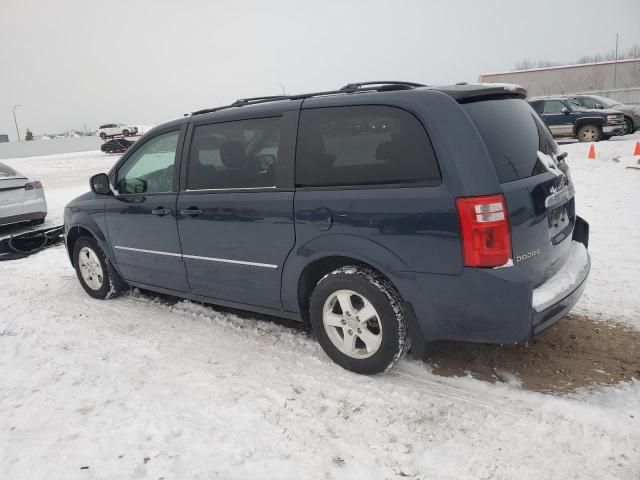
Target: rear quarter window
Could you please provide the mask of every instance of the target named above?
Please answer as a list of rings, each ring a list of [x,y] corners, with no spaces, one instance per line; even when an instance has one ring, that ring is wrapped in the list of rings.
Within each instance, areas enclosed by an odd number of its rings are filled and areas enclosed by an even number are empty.
[[[464,104],[463,107],[476,126],[485,144],[490,155],[501,183],[527,178],[547,171],[539,159],[538,151],[548,155],[553,155],[557,150],[557,145],[546,126],[528,103],[520,99],[507,98],[480,101]]]
[[[343,107],[330,107],[302,110],[296,154],[296,186],[345,186],[414,183],[437,185],[441,183],[440,172],[431,143],[421,123],[410,113],[395,107],[379,106],[347,106]]]

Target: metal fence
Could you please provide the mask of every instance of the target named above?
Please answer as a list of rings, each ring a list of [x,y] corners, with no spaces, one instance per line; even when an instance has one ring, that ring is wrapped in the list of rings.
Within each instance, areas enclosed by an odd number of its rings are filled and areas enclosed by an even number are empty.
[[[598,91],[581,92],[579,93],[597,95],[614,99],[624,104],[640,104],[640,87],[634,88],[617,89]]]

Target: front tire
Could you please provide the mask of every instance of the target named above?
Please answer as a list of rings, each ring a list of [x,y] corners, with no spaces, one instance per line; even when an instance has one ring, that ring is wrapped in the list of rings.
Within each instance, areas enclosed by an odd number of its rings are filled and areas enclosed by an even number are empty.
[[[634,127],[632,122],[630,118],[625,118],[624,121],[625,126],[623,131],[621,134],[622,136],[634,133]]]
[[[80,237],[76,242],[74,246],[73,256],[76,273],[82,287],[91,297],[98,299],[106,299],[111,297],[117,292],[116,286],[115,273],[111,266],[104,253],[94,238],[90,237]]]
[[[310,304],[310,318],[313,331],[322,348],[333,361],[344,368],[360,374],[374,374],[382,372],[394,366],[406,353],[409,347],[406,316],[399,293],[381,274],[369,268],[354,266],[345,266],[328,274],[319,281],[311,295]]]
[[[580,142],[599,142],[602,136],[602,133],[599,127],[594,125],[585,125],[579,129],[577,133],[577,137]]]
[[[123,130],[122,134],[124,135],[122,136],[128,137],[130,134],[129,130],[125,129],[126,130]]]
[[[107,136],[105,132],[100,132],[99,137],[100,135],[100,138],[104,140],[105,138],[106,140],[106,136]]]

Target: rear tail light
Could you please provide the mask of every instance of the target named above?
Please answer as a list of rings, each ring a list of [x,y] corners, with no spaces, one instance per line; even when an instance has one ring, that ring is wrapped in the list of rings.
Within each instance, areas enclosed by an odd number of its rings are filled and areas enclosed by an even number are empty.
[[[35,182],[30,182],[25,184],[24,187],[25,190],[29,190],[42,189],[42,185],[40,181],[33,181]]]
[[[503,195],[490,195],[492,196],[466,197],[456,199],[456,204],[462,239],[464,265],[468,267],[492,267],[504,265],[511,257],[511,241],[510,228],[508,220],[508,214]]]

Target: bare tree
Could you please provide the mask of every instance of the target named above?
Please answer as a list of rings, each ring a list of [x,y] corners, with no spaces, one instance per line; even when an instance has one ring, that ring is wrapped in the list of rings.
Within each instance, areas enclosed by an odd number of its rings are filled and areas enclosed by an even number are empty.
[[[532,61],[528,58],[516,63],[515,68],[518,70],[522,70],[534,68],[542,68],[562,65],[567,63],[552,62],[544,60]],[[616,59],[614,49],[604,54],[598,53],[591,55],[581,56],[575,63],[576,64],[597,63],[605,61],[612,61]],[[626,54],[619,52],[617,59],[619,60],[640,58],[640,44],[634,43],[628,50]]]

